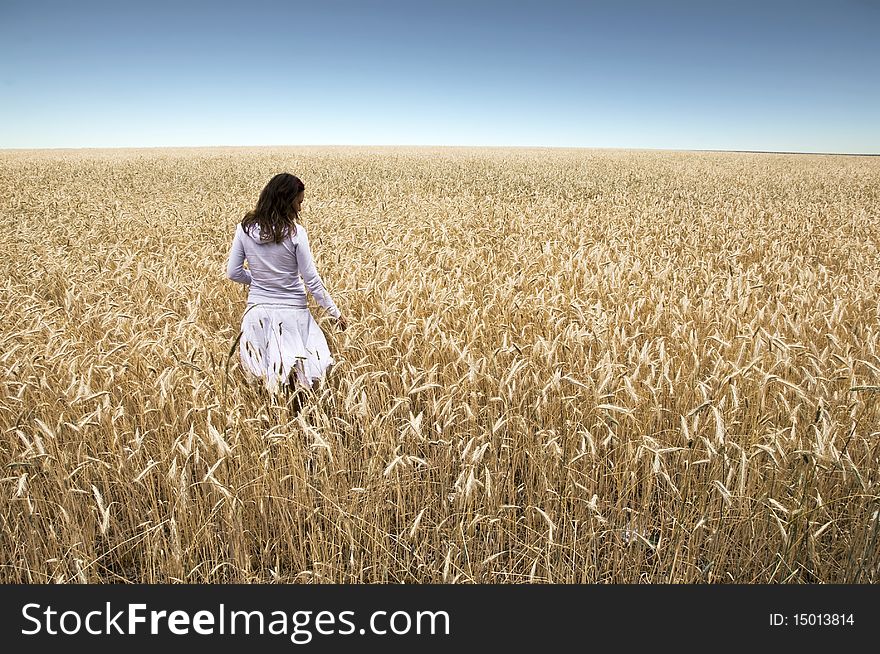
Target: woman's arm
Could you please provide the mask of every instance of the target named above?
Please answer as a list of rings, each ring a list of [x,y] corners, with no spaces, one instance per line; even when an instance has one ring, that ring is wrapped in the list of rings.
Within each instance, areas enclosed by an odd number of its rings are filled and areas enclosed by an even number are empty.
[[[341,313],[326,290],[322,280],[316,268],[305,229],[301,225],[297,225],[297,238],[296,256],[298,268],[306,286],[320,306],[324,307],[335,318],[339,318]]]
[[[227,271],[227,277],[232,280],[239,283],[249,285],[252,283],[252,277],[250,272],[243,267],[245,256],[244,248],[242,240],[243,235],[240,223],[236,228],[236,230],[228,260]]]

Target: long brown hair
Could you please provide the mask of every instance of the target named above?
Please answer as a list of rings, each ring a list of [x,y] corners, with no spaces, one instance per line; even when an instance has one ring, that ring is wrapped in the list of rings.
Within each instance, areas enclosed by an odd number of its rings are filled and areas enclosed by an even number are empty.
[[[259,225],[261,238],[267,239],[267,235],[271,234],[271,238],[276,244],[282,241],[290,234],[296,232],[295,222],[298,218],[298,214],[293,207],[294,200],[305,188],[303,182],[296,176],[285,172],[277,174],[266,184],[259,197],[256,207],[245,215],[241,222],[242,227],[246,232],[255,225]]]

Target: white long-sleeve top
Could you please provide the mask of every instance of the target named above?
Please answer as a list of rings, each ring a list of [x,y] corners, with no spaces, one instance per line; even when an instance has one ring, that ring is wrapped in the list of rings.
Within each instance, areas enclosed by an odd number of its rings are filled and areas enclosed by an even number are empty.
[[[314,262],[305,228],[300,223],[295,223],[295,233],[290,234],[280,243],[261,239],[259,225],[252,226],[246,233],[239,222],[236,228],[227,265],[227,277],[236,282],[250,286],[247,300],[248,304],[261,303],[278,303],[307,308],[307,299],[303,282],[320,306],[324,307],[333,317],[339,317],[341,313],[325,288]],[[250,269],[244,269],[243,264],[246,259]]]

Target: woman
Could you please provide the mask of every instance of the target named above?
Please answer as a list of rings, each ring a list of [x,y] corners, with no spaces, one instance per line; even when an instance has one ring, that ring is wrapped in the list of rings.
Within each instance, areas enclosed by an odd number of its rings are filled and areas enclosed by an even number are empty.
[[[334,362],[324,335],[309,311],[303,283],[319,304],[335,318],[338,326],[344,330],[348,323],[325,288],[315,266],[305,228],[298,221],[304,194],[304,184],[299,178],[288,173],[280,173],[271,179],[260,194],[256,207],[247,213],[236,229],[227,265],[227,278],[250,286],[247,301],[247,307],[242,319],[239,350],[243,368],[248,376],[262,382],[268,391],[310,389],[315,381],[320,379]],[[249,269],[242,267],[246,259]]]

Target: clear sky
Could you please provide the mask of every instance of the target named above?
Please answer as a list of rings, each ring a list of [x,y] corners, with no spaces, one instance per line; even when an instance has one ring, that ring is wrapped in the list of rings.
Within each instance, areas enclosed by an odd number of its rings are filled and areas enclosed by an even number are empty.
[[[759,150],[880,153],[880,0],[603,1],[349,0],[197,2],[154,0],[131,2],[0,0],[0,148],[349,144],[354,145],[467,145]]]

